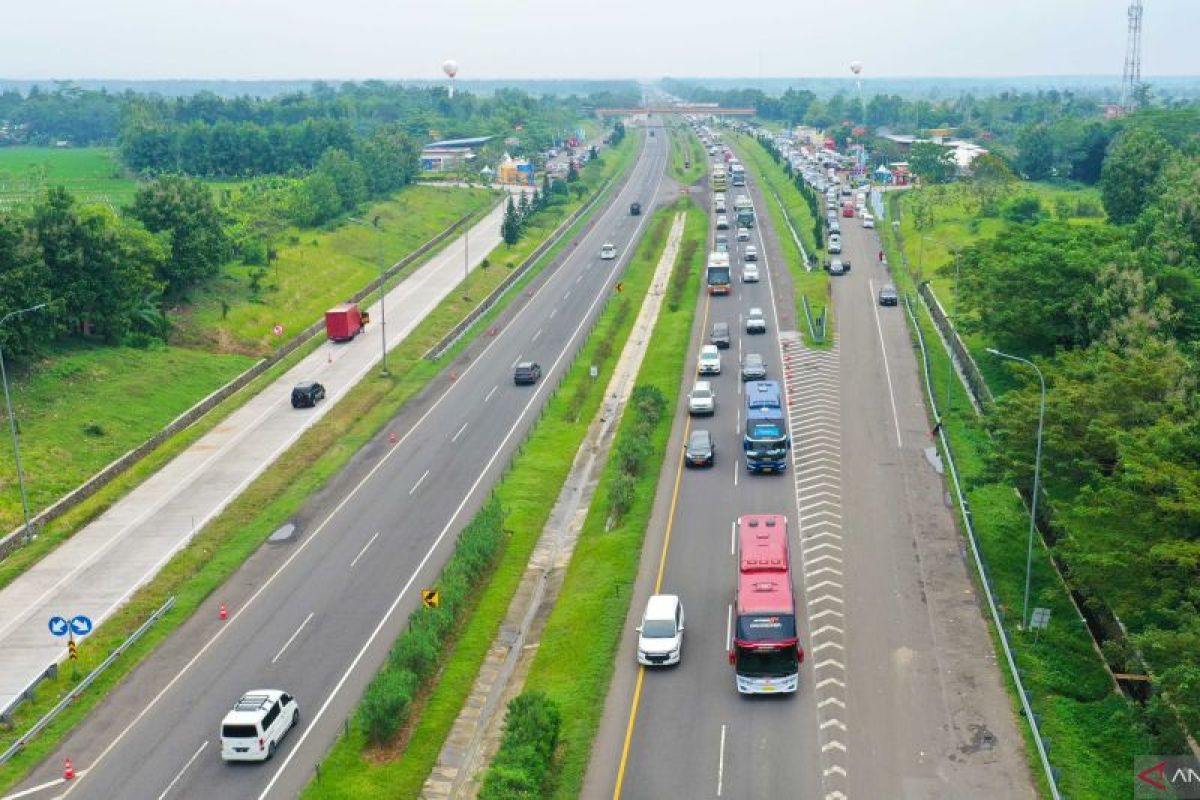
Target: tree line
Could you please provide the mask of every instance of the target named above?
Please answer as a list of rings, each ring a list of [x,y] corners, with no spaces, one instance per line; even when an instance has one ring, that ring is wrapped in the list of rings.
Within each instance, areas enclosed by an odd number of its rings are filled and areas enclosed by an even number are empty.
[[[96,339],[110,343],[140,344],[166,335],[166,321],[162,309],[163,302],[214,276],[230,254],[230,241],[209,189],[199,182],[178,177],[165,177],[139,188],[132,204],[118,213],[98,205],[82,205],[62,187],[51,188],[41,199],[19,212],[0,212],[0,308],[16,310],[47,302],[49,307],[44,313],[20,315],[0,329],[0,340],[6,353],[19,358],[42,353],[50,342],[68,337]]]
[[[1200,402],[1196,376],[1200,353],[1200,155],[1195,134],[1174,141],[1156,125],[1126,125],[1107,146],[1098,177],[1107,222],[1072,224],[1012,183],[996,204],[1007,223],[998,234],[961,250],[958,271],[959,326],[1002,350],[1034,358],[1046,375],[1047,399],[1042,477],[1054,510],[1055,548],[1087,606],[1113,610],[1128,631],[1126,650],[1114,642],[1105,646],[1110,662],[1136,673],[1143,657],[1154,675],[1160,703],[1165,698],[1193,732],[1200,729]],[[1013,369],[1019,387],[1005,393],[988,419],[996,444],[992,474],[1032,486],[1032,456],[1040,392],[1032,371]],[[912,196],[905,207],[921,216],[919,196]],[[933,192],[974,190],[933,187]]]

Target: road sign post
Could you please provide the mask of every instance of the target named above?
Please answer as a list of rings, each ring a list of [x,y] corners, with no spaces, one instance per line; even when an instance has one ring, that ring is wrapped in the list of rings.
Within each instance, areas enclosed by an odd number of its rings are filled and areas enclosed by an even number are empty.
[[[438,608],[440,604],[440,593],[435,589],[423,589],[421,593],[423,605],[427,608],[432,609]]]

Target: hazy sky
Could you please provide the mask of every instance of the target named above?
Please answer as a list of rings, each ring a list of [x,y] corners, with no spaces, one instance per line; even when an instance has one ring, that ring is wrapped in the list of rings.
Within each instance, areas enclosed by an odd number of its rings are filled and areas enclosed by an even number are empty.
[[[725,76],[767,77],[845,76],[849,59],[862,59],[867,77],[1121,74],[1129,0],[641,0],[143,0],[0,0],[0,78],[433,78],[446,58],[457,58],[463,78]],[[1145,0],[1143,75],[1200,75],[1200,0]]]

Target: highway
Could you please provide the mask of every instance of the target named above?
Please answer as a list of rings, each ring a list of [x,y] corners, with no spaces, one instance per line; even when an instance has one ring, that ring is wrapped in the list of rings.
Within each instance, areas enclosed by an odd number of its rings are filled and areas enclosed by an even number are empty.
[[[842,220],[844,256],[854,267],[848,275],[831,278],[837,343],[824,351],[805,347],[794,333],[789,282],[765,206],[775,199],[761,190],[748,177],[758,219],[755,237],[775,286],[737,284],[733,297],[703,297],[690,362],[713,321],[728,321],[738,333],[716,384],[719,408],[714,419],[688,419],[681,403],[633,600],[583,797],[794,798],[1034,798],[1021,738],[968,573],[941,479],[923,452],[931,445],[920,379],[901,308],[879,308],[874,293],[890,278],[877,260],[878,239],[855,218]],[[784,513],[788,520],[805,659],[796,696],[739,697],[725,654],[735,571],[731,524],[745,513]],[[740,463],[738,350],[761,352],[769,362],[770,379],[786,378],[793,440],[793,468],[783,476],[747,476]],[[688,616],[680,667],[645,671],[634,663],[635,626],[662,569],[661,592],[680,594]],[[682,469],[678,456],[689,429],[707,426],[717,438],[717,463],[711,471]],[[738,315],[759,304],[789,327],[751,338],[743,332]],[[685,392],[695,378],[690,368],[682,378]]]
[[[493,338],[484,337],[459,364],[448,365],[433,390],[420,397],[356,456],[345,472],[317,494],[298,518],[300,534],[291,544],[262,547],[213,598],[207,609],[182,625],[49,757],[23,788],[32,788],[58,778],[66,756],[83,774],[69,785],[49,789],[71,798],[238,798],[296,796],[314,775],[314,769],[344,726],[361,693],[419,601],[418,589],[431,582],[451,551],[455,535],[481,503],[531,427],[611,291],[651,213],[667,166],[666,137],[662,130],[645,144],[628,182],[553,271],[535,281]],[[219,757],[219,722],[243,691],[277,687],[295,694],[303,717],[270,764],[226,765]],[[537,360],[546,374],[536,387],[515,387],[512,382],[512,367],[519,360]],[[618,261],[600,261],[599,250],[606,240],[618,245]],[[229,603],[230,619],[216,620],[217,599]],[[631,218],[627,207],[638,199],[646,212]],[[388,443],[388,432],[399,434],[398,443]]]

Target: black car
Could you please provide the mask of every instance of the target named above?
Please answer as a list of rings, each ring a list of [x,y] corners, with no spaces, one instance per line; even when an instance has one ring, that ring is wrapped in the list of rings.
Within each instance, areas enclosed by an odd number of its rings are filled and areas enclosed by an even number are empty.
[[[517,385],[529,385],[537,383],[542,374],[542,370],[539,364],[535,362],[521,362],[516,365],[514,372],[514,383]]]
[[[630,206],[630,215],[636,216],[641,214],[641,206],[639,202],[633,202]]]
[[[878,297],[878,301],[881,306],[894,306],[898,305],[898,296],[896,288],[893,285],[889,284],[884,286],[879,290]]]
[[[741,368],[741,377],[743,381],[764,380],[767,378],[767,371],[766,364],[762,356],[756,353],[749,353],[744,356]]]
[[[712,325],[710,337],[710,343],[721,349],[728,349],[731,344],[731,338],[729,324],[722,322],[717,322]]]
[[[326,396],[326,390],[320,383],[313,381],[306,381],[295,385],[291,395],[291,404],[295,408],[313,407]]]
[[[685,448],[685,459],[688,466],[713,466],[715,459],[715,446],[709,430],[692,430]]]

